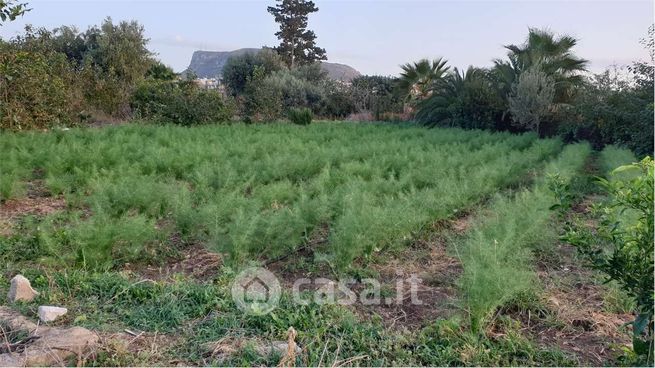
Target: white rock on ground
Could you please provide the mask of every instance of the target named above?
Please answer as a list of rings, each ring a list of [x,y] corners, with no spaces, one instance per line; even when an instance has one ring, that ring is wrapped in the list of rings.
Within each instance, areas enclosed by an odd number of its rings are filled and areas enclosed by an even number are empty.
[[[38,311],[39,319],[43,322],[50,322],[55,320],[59,317],[64,315],[68,312],[67,308],[52,306],[39,306]]]
[[[11,279],[11,284],[8,295],[8,299],[10,303],[18,301],[32,301],[39,293],[32,288],[29,280],[23,276],[19,274]]]

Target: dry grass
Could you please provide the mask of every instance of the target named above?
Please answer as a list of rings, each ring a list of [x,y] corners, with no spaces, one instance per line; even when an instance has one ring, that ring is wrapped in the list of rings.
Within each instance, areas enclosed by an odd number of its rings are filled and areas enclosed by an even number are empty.
[[[159,281],[168,281],[173,282],[176,275],[181,274],[201,282],[208,282],[214,279],[218,275],[223,264],[223,258],[221,254],[208,251],[206,248],[200,245],[195,244],[187,247],[181,250],[181,254],[177,257],[173,257],[160,265],[125,264],[124,270],[134,273],[141,279],[147,279]]]
[[[538,271],[539,278],[544,287],[544,296],[546,304],[559,323],[553,325],[541,323],[538,319],[532,322],[523,320],[525,327],[535,338],[539,344],[558,347],[577,356],[583,365],[602,365],[612,361],[621,351],[621,346],[631,346],[629,330],[626,324],[635,318],[629,314],[610,313],[603,311],[603,296],[608,286],[598,284],[598,277],[591,271],[583,267],[575,257],[575,249],[562,243],[559,247],[560,263],[547,268],[543,267]]]

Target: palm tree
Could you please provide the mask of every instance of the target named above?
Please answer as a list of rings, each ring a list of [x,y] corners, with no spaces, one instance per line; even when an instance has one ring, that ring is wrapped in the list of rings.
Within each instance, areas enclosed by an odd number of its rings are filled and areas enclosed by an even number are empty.
[[[574,88],[582,83],[583,79],[579,72],[586,71],[588,60],[579,58],[573,54],[572,49],[577,43],[576,39],[567,35],[556,37],[551,31],[530,28],[526,42],[520,45],[506,45],[505,47],[508,51],[508,60],[494,60],[494,71],[499,87],[499,91],[504,98],[511,92],[512,85],[518,81],[518,76],[524,71],[538,65],[538,68],[555,81],[555,103],[568,103],[573,96]]]
[[[416,62],[401,65],[402,71],[397,85],[399,89],[406,97],[407,101],[413,104],[414,102],[421,101],[429,97],[432,92],[434,84],[443,78],[451,67],[446,66],[447,60],[439,58],[432,61],[426,59],[422,59]]]
[[[498,115],[502,114],[502,103],[494,90],[489,70],[470,66],[465,70],[460,71],[456,68],[450,73],[434,84],[431,95],[418,104],[418,110],[415,117],[417,122],[430,127],[435,126],[456,126],[466,128],[482,129],[495,128],[494,123]]]

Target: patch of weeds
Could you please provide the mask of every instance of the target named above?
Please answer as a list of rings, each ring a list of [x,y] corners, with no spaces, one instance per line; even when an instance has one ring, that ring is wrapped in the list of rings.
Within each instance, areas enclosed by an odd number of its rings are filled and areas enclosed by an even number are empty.
[[[36,275],[34,285],[42,293],[35,302],[65,305],[71,310],[70,317],[76,323],[91,328],[101,328],[118,329],[122,326],[141,330],[167,332],[172,331],[191,319],[203,317],[215,310],[227,296],[217,286],[198,284],[186,279],[179,279],[172,283],[162,283],[149,280],[134,281],[116,273],[91,273],[79,271],[64,273],[56,273],[48,277],[47,281]]]
[[[533,290],[526,290],[516,294],[516,295],[502,306],[499,313],[502,314],[526,315],[530,314],[532,316],[539,318],[543,318],[553,313],[552,312],[537,293]]]
[[[467,366],[567,366],[576,365],[576,362],[568,358],[562,351],[541,348],[536,346],[520,333],[520,326],[517,322],[505,317],[500,317],[495,322],[496,332],[488,335],[480,335],[469,332],[467,327],[463,326],[456,320],[441,320],[426,328],[421,331],[414,353],[418,360],[418,365]]]
[[[86,362],[86,366],[93,367],[117,367],[140,366],[145,366],[152,364],[153,358],[150,354],[142,354],[130,352],[123,343],[116,341],[112,341],[107,343],[95,352],[93,359]]]
[[[29,336],[28,331],[24,330],[18,330],[12,329],[5,321],[0,321],[0,354],[8,352],[2,349],[4,348],[8,348],[8,345],[14,344],[24,340]]]
[[[621,314],[632,313],[636,308],[636,303],[633,298],[630,297],[626,291],[622,289],[614,282],[610,282],[605,289],[603,295],[603,308],[605,312]]]
[[[34,216],[29,215],[23,217],[15,224],[13,234],[7,237],[0,236],[0,261],[3,263],[12,263],[29,260],[33,260],[43,256],[43,247],[38,238],[39,226],[40,221]]]
[[[510,317],[519,321],[526,326],[537,323],[544,326],[561,328],[565,327],[564,323],[557,318],[557,313],[552,310],[547,304],[545,300],[538,294],[536,290],[525,290],[520,292],[507,302],[498,310],[497,315],[500,318]]]
[[[269,314],[264,316],[245,315],[233,308],[221,310],[210,319],[201,322],[194,326],[193,331],[183,354],[198,360],[203,356],[202,344],[228,337],[262,339],[269,341],[279,340],[286,341],[288,327],[293,327],[298,333],[296,340],[303,352],[297,358],[299,364],[310,366],[317,365],[332,365],[354,357],[360,357],[351,364],[362,365],[385,366],[408,361],[402,347],[405,340],[402,335],[393,335],[386,331],[379,320],[368,322],[360,322],[353,314],[343,307],[332,305],[294,305],[289,295],[284,295],[279,307]],[[227,361],[215,362],[211,364],[232,365],[255,364],[276,365],[280,357],[253,357],[251,352],[245,351],[231,357]]]

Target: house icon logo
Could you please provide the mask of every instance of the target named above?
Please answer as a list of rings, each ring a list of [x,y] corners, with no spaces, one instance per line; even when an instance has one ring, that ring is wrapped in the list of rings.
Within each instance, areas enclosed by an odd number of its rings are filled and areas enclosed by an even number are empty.
[[[251,267],[239,273],[233,282],[231,290],[233,300],[239,309],[246,313],[256,315],[264,315],[272,311],[277,305],[280,299],[281,289],[278,279],[269,271],[263,268],[255,267]]]

